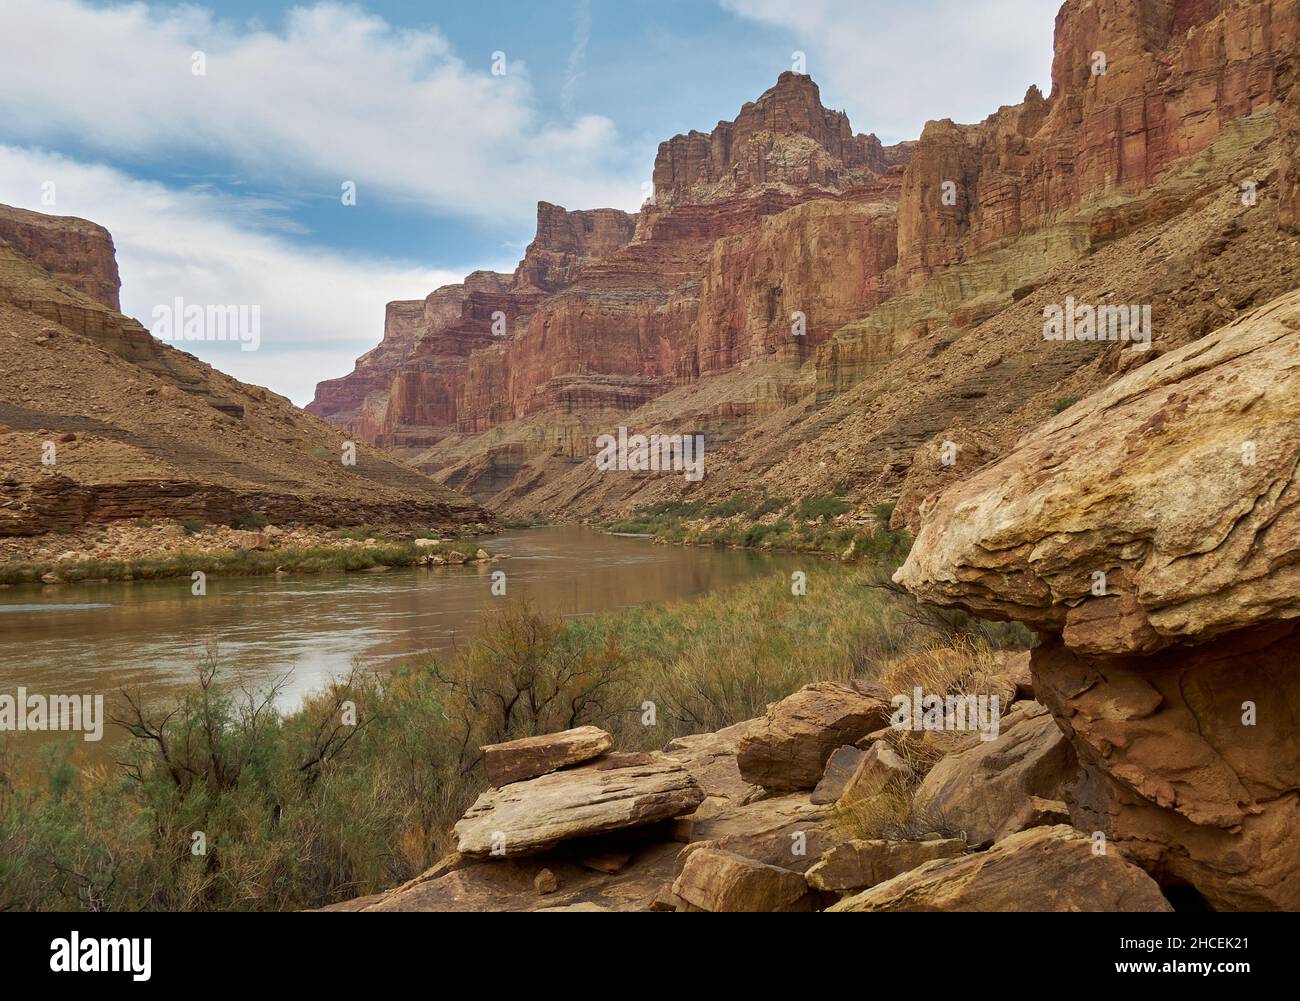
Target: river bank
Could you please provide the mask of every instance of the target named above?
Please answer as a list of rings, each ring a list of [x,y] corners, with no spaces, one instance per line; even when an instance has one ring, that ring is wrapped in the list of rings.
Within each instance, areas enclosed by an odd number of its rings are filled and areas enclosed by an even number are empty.
[[[628,519],[606,519],[594,522],[613,534],[652,537],[655,542],[693,546],[719,546],[785,554],[814,554],[847,562],[900,563],[912,544],[908,533],[889,529],[893,505],[880,505],[866,517],[852,511],[847,501],[834,495],[821,495],[792,502],[782,498],[737,496],[717,501],[671,501],[636,510]]]
[[[454,564],[486,560],[492,557],[475,541],[480,532],[449,538],[428,530],[373,527],[336,529],[320,526],[274,526],[262,518],[251,518],[239,525],[211,525],[192,519],[149,520],[80,527],[69,532],[0,540],[0,586],[165,579],[190,576],[197,571],[216,576],[259,576],[280,573],[312,573],[358,571],[446,563]]]
[[[572,559],[574,529],[552,529],[552,544],[565,551],[547,562],[516,556],[507,564],[513,585],[531,567],[542,580],[488,610],[475,631],[462,630],[441,655],[407,658],[390,673],[356,670],[309,689],[295,710],[279,710],[274,681],[259,685],[246,669],[247,639],[200,663],[189,684],[163,698],[118,702],[113,711],[134,733],[112,765],[83,769],[54,747],[38,780],[14,783],[12,763],[0,755],[0,843],[9,845],[0,866],[0,908],[129,909],[283,909],[321,906],[396,886],[433,866],[450,848],[450,826],[486,785],[477,749],[481,744],[592,723],[608,730],[621,750],[650,750],[684,735],[714,731],[761,714],[766,705],[813,681],[865,677],[970,625],[992,646],[1023,645],[1026,635],[1009,627],[919,622],[912,599],[875,586],[887,569],[808,564],[804,588],[791,587],[791,561],[740,552],[663,547],[599,536],[588,544],[622,552],[615,577]],[[648,576],[679,589],[693,584],[684,567],[717,568],[721,561],[747,561],[751,579],[685,599],[562,616],[532,608],[529,596],[564,594],[576,586],[608,603],[613,580],[642,587]],[[435,576],[486,592],[487,581],[470,571],[404,571]],[[285,594],[301,620],[310,618],[311,602]],[[349,613],[371,629],[385,627],[359,606]],[[208,855],[191,855],[194,831],[204,831]],[[348,580],[390,584],[392,574]],[[244,610],[258,606],[243,596],[233,604]],[[323,614],[340,615],[327,599]],[[258,582],[229,581],[236,590]]]

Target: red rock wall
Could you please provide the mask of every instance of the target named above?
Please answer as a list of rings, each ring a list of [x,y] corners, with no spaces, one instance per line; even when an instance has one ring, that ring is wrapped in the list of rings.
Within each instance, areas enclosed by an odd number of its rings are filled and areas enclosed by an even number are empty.
[[[754,102],[745,104],[735,122],[720,122],[712,133],[693,132],[676,137],[660,145],[653,176],[657,203],[667,206],[699,200],[718,187],[731,192],[775,181],[798,186],[843,187],[851,177],[883,173],[889,165],[880,141],[874,136],[854,136],[846,114],[823,108],[818,87],[808,76],[783,72],[776,86]],[[806,140],[791,158],[790,137]]]
[[[575,273],[587,260],[608,257],[631,241],[636,229],[636,216],[614,209],[603,209],[570,212],[559,206],[539,201],[536,236],[515,274],[514,287],[528,287],[549,291],[557,291],[571,284]]]
[[[1055,214],[1112,191],[1136,191],[1151,185],[1174,161],[1201,152],[1216,140],[1225,121],[1258,111],[1277,100],[1278,63],[1300,44],[1300,0],[1067,0],[1057,17],[1052,95],[1047,101],[1033,88],[1020,106],[1005,108],[976,127],[937,122],[928,124],[908,169],[899,216],[901,270],[905,287],[916,288],[938,269],[957,262],[980,248],[1045,223]],[[945,205],[941,199],[943,181],[956,182],[956,205]],[[1094,74],[1095,53],[1104,54],[1105,74]]]
[[[817,200],[768,218],[749,232],[717,242],[709,258],[701,284],[698,316],[692,331],[697,375],[723,371],[750,358],[784,351],[799,359],[827,339],[831,332],[890,295],[889,272],[896,262],[897,238],[895,212],[887,205]],[[794,329],[795,312],[802,313],[805,329],[801,336]]]
[[[1283,162],[1280,173],[1280,204],[1279,215],[1281,226],[1294,232],[1300,233],[1300,56],[1295,56],[1285,63],[1280,73],[1280,86],[1287,94],[1281,110],[1280,125],[1283,140]]]
[[[884,149],[874,136],[854,135],[845,114],[823,108],[817,86],[808,77],[785,73],[774,87],[710,133],[691,132],[661,144],[654,170],[655,200],[635,216],[614,210],[572,211],[540,202],[536,237],[512,278],[483,275],[426,299],[421,330],[404,308],[380,347],[359,361],[353,376],[322,385],[315,411],[340,424],[353,420],[362,439],[417,446],[456,430],[471,434],[557,406],[572,415],[590,408],[632,409],[671,387],[768,355],[800,363],[835,330],[897,293],[917,288],[943,270],[1106,196],[1145,189],[1176,161],[1209,147],[1227,120],[1259,110],[1281,97],[1279,62],[1300,43],[1300,0],[1067,0],[1058,16],[1051,96],[1031,88],[1023,101],[971,126],[932,121],[918,141]],[[509,317],[504,340],[491,337],[490,313],[499,309]],[[1279,186],[1285,203],[1296,202],[1295,169],[1287,169]],[[798,309],[808,320],[804,338],[793,336],[791,314]],[[846,389],[864,359],[844,365]],[[1094,74],[1094,53],[1105,53],[1105,74]],[[951,205],[945,199],[945,182],[953,182]]]
[[[89,296],[97,302],[114,311],[120,310],[119,294],[120,282],[112,237],[106,229],[88,221],[71,217],[56,217],[5,206],[0,209],[0,240],[8,243],[23,257],[37,264],[57,280]]]

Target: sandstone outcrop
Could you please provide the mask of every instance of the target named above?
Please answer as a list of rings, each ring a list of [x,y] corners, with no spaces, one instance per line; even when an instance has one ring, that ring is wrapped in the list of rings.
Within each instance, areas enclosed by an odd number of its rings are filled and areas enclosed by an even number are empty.
[[[706,847],[692,852],[672,887],[673,894],[694,909],[712,912],[780,912],[812,909],[808,896],[808,884],[801,874],[730,853]]]
[[[987,617],[1016,618],[1040,630],[1063,633],[1069,647],[1097,655],[1143,653],[1273,620],[1300,617],[1300,565],[1289,558],[1300,544],[1300,508],[1294,503],[1296,462],[1300,457],[1300,337],[1300,292],[1280,298],[1198,342],[1157,359],[1070,408],[1026,437],[1010,455],[941,495],[897,579],[926,601],[960,605]]]
[[[915,810],[923,816],[942,819],[944,823],[963,832],[970,843],[978,844],[997,840],[1036,824],[1040,814],[1034,798],[1057,800],[1076,777],[1077,765],[1074,751],[1051,714],[1041,705],[1033,703],[1003,719],[1000,735],[995,740],[977,742],[966,749],[941,759],[928,773],[914,795]]]
[[[957,909],[1167,910],[1169,906],[1149,877],[1123,859],[1117,846],[1095,850],[1096,840],[1067,827],[1042,827],[1002,841],[987,853],[965,839],[917,833],[918,841],[854,838],[838,805],[813,803],[808,792],[768,794],[742,780],[736,756],[745,737],[768,722],[749,720],[718,732],[677,738],[663,754],[608,753],[598,759],[487,791],[455,827],[462,848],[419,877],[388,892],[338,904],[326,910],[405,911],[551,911],[556,910],[753,912],[821,910],[847,894],[893,886],[882,898],[845,897],[844,909],[904,909],[951,906]],[[1047,824],[1057,820],[1064,805],[1032,796],[1033,817]],[[841,728],[842,715],[823,716],[828,734]]]
[[[1033,829],[1004,838],[985,853],[929,862],[829,907],[832,912],[904,911],[1013,911],[1017,912],[1074,911],[1165,912],[1173,910],[1155,882],[1147,874],[1112,851],[1097,855],[1090,838],[1066,825]]]
[[[1076,826],[1102,833],[1167,885],[1190,887],[1214,908],[1290,909],[1300,905],[1300,868],[1293,850],[1300,782],[1294,722],[1300,718],[1300,686],[1294,668],[1300,533],[1297,498],[1300,292],[1272,301],[1207,337],[1150,362],[1075,405],[1022,441],[1010,455],[940,494],[898,579],[925,600],[1028,622],[1048,637],[1031,657],[1035,689],[1072,741],[1085,773],[1067,797]]]
[[[526,738],[499,744],[483,746],[482,751],[482,762],[485,775],[492,786],[500,787],[542,775],[601,756],[613,748],[613,739],[608,733],[594,726],[585,726],[558,733]]]
[[[460,853],[471,857],[532,855],[570,839],[647,825],[692,812],[705,797],[685,767],[665,755],[613,754],[591,763],[484,792],[454,828]]]
[[[828,759],[837,748],[853,742],[886,724],[892,709],[883,692],[856,683],[820,682],[808,686],[791,696],[771,706],[761,724],[750,729],[740,740],[737,759],[740,774],[746,781],[772,791],[787,791],[815,788],[823,776]]]
[[[855,892],[866,889],[918,868],[928,862],[962,856],[967,850],[966,842],[959,839],[939,839],[919,842],[894,842],[882,840],[853,840],[832,848],[806,873],[807,883],[819,890],[829,892]]]
[[[1248,628],[1189,649],[1176,647],[1148,656],[1092,656],[1077,654],[1056,641],[1035,652],[1034,669],[1044,699],[1066,729],[1088,774],[1069,792],[1072,821],[1081,829],[1100,831],[1165,885],[1191,888],[1217,910],[1292,910],[1300,905],[1300,863],[1294,846],[1300,827],[1300,685],[1295,676],[1300,637],[1294,622]]]

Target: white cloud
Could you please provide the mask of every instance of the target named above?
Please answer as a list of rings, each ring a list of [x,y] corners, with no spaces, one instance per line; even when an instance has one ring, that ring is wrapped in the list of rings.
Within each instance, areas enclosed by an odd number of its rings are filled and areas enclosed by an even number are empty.
[[[737,14],[791,32],[792,48],[807,52],[807,71],[820,84],[826,105],[847,110],[856,132],[875,132],[887,142],[918,138],[926,121],[948,117],[960,122],[978,122],[1005,104],[1019,103],[1030,84],[1038,84],[1046,94],[1050,86],[1053,26],[1059,0],[824,0],[721,0],[723,7]]]
[[[329,3],[293,8],[276,31],[217,19],[203,7],[93,6],[83,0],[4,0],[0,38],[0,91],[5,94],[4,134],[10,142],[74,149],[130,161],[201,155],[227,162],[299,196],[336,192],[343,179],[357,181],[360,205],[370,196],[511,224],[531,218],[539,196],[572,207],[637,207],[644,165],[606,117],[588,116],[556,124],[539,115],[525,63],[510,61],[505,77],[491,75],[491,52],[481,52],[481,63],[459,59],[437,28],[401,29],[354,6]],[[206,76],[192,74],[192,53],[206,56]]]
[[[405,262],[370,259],[300,247],[269,229],[266,205],[200,190],[179,190],[130,177],[110,167],[82,163],[37,150],[0,146],[0,201],[43,212],[87,218],[106,227],[113,235],[121,274],[123,311],[150,327],[154,308],[182,296],[187,302],[208,305],[258,305],[261,309],[261,345],[258,351],[241,351],[236,343],[187,343],[178,345],[240,380],[272,388],[302,406],[311,399],[317,381],[346,374],[357,356],[376,345],[383,330],[383,304],[390,300],[421,298],[440,285],[460,281],[472,266],[453,272],[424,269]],[[56,205],[41,204],[42,183],[55,181]]]

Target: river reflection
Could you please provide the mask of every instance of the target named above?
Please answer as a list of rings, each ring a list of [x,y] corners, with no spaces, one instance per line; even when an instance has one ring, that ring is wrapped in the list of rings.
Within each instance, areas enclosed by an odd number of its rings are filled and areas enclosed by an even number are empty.
[[[279,706],[287,711],[357,662],[370,669],[392,668],[424,652],[444,653],[475,634],[482,615],[504,601],[491,595],[491,572],[504,570],[510,598],[526,598],[538,609],[569,616],[697,596],[762,574],[796,567],[797,559],[735,550],[655,546],[645,539],[608,536],[583,527],[556,527],[508,533],[482,541],[489,550],[511,557],[489,565],[405,569],[379,574],[363,573],[250,578],[208,578],[206,597],[192,596],[188,579],[0,589],[0,694],[13,695],[19,686],[44,694],[105,694],[110,705],[122,686],[156,704],[173,699],[192,683],[195,666],[210,643],[217,647],[223,674],[260,689],[285,678]],[[49,736],[9,733],[0,740],[26,753]],[[121,735],[117,727],[108,727],[102,745],[87,745],[90,758],[100,758]]]

